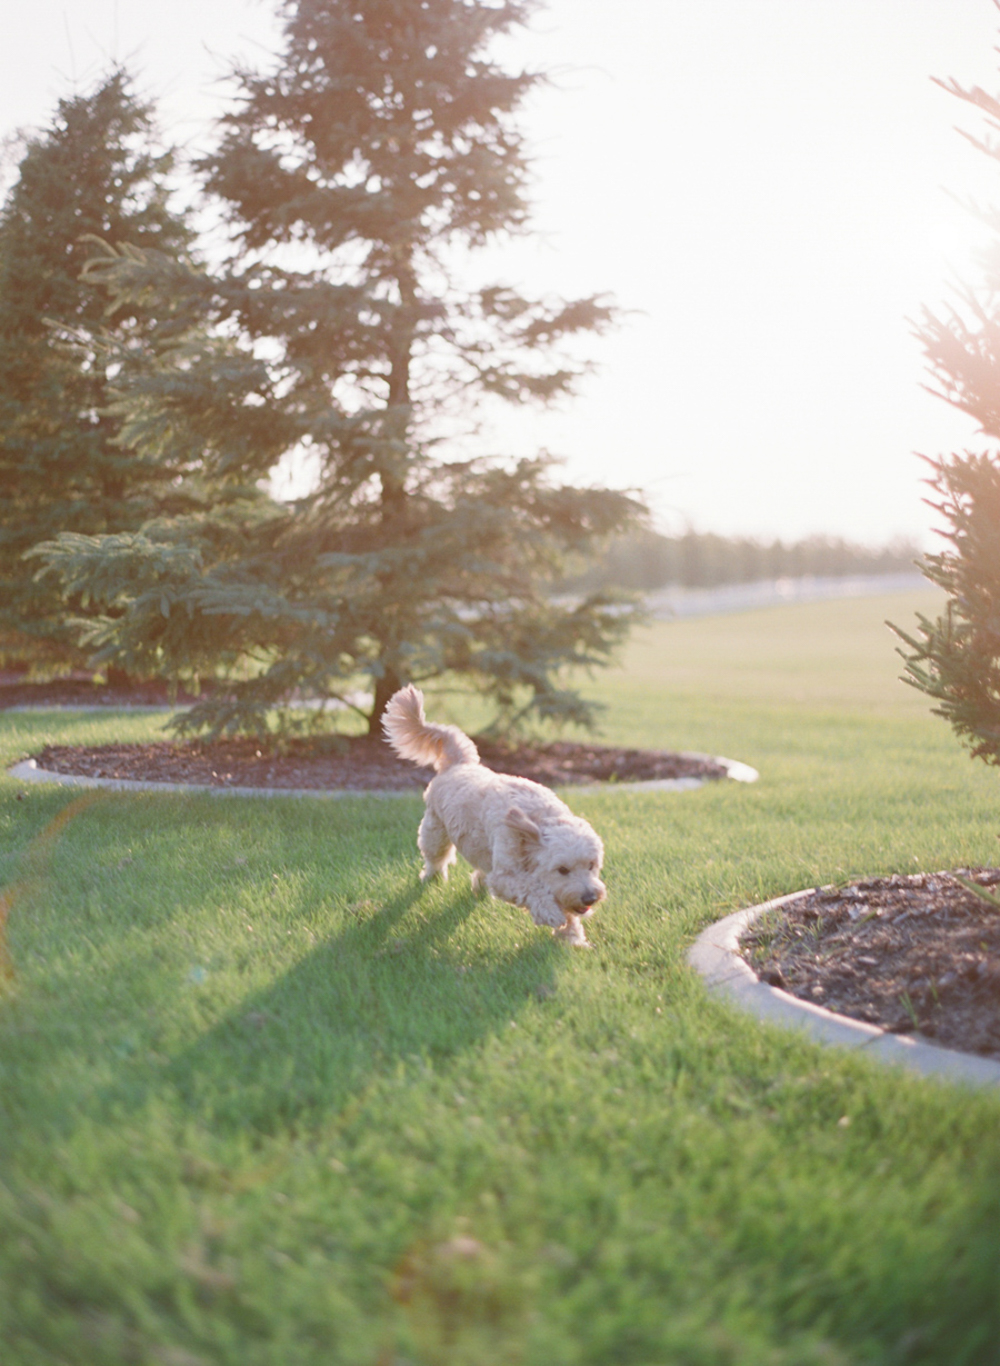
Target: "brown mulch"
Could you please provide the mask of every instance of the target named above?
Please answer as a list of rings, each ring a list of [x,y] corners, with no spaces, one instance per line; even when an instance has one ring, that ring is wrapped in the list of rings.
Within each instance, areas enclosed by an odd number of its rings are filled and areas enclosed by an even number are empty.
[[[328,737],[324,740],[294,739],[275,752],[251,740],[168,742],[91,747],[50,746],[35,757],[41,767],[65,774],[148,781],[248,787],[373,790],[415,790],[424,787],[434,773],[397,759],[382,740]],[[483,762],[495,771],[526,777],[549,786],[686,777],[724,778],[726,768],[702,756],[565,742],[508,744],[479,739],[477,743]],[[79,675],[47,682],[27,682],[22,675],[0,673],[0,710],[16,706],[120,706],[184,704],[197,700],[183,691],[172,698],[164,682],[132,683],[126,690]]]
[[[742,955],[761,979],[807,1001],[894,1032],[909,1032],[946,1047],[1000,1059],[1000,909],[965,887],[959,879],[973,882],[1000,897],[1000,868],[978,868],[907,876],[899,875],[819,888],[764,917],[741,938]]]
[[[382,739],[329,737],[322,741],[295,738],[282,746],[281,752],[269,751],[252,740],[161,742],[90,747],[51,745],[34,756],[40,767],[56,772],[97,777],[218,786],[369,790],[419,790],[433,777],[433,772],[398,759]],[[565,742],[513,745],[477,740],[483,762],[495,771],[527,777],[548,786],[684,777],[725,778],[726,768],[710,760],[668,752],[638,750]]]

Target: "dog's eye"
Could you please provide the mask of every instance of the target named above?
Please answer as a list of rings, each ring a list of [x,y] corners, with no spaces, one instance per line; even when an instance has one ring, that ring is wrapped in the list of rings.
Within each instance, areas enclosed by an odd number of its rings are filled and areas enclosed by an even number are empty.
[[[559,866],[557,869],[558,874],[564,876],[568,876],[570,871],[568,867],[563,866]]]

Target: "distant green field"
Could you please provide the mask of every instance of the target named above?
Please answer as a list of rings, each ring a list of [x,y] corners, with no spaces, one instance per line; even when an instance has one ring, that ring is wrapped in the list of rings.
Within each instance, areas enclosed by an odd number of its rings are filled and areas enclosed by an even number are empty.
[[[895,652],[896,638],[884,625],[887,618],[909,630],[918,611],[931,615],[941,610],[942,595],[929,591],[876,598],[846,599],[749,611],[727,617],[705,617],[655,625],[638,636],[629,649],[626,668],[620,684],[630,692],[666,690],[673,694],[726,703],[743,700],[760,705],[834,707],[897,715],[927,712],[922,696],[897,681],[902,664]]]
[[[465,868],[446,886],[420,891],[414,840],[420,800],[277,801],[79,793],[0,780],[0,893],[7,919],[0,1029],[0,1336],[4,1366],[200,1366],[833,1366],[1000,1362],[1000,1098],[905,1077],[749,1021],[708,997],[684,958],[697,929],[739,904],[849,876],[997,861],[1000,776],[971,763],[923,699],[901,685],[886,615],[906,625],[929,595],[797,606],[651,627],[636,637],[621,666],[588,685],[605,701],[608,742],[713,751],[759,767],[759,784],[715,784],[690,793],[568,792],[568,799],[606,838],[609,899],[593,923],[594,952],[571,952],[537,931],[517,909],[472,899]],[[44,713],[0,716],[4,765],[50,740],[91,743],[156,735],[158,718]]]

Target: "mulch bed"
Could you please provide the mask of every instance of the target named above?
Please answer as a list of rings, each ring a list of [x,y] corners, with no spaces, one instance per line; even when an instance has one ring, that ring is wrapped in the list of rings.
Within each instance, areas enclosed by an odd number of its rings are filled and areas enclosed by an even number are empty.
[[[300,789],[419,790],[434,776],[432,771],[398,760],[383,740],[364,738],[329,738],[324,741],[292,739],[277,752],[264,749],[254,740],[163,742],[86,747],[51,745],[34,756],[42,769],[73,775],[173,783],[193,783],[224,787],[267,787]],[[477,740],[483,762],[495,771],[527,777],[548,786],[685,777],[725,778],[726,768],[707,759],[668,752],[636,750],[565,742],[513,745]]]
[[[327,737],[321,740],[293,739],[276,751],[251,740],[171,742],[93,747],[49,746],[35,757],[40,767],[71,775],[220,786],[369,790],[417,790],[425,786],[434,773],[397,759],[382,740]],[[661,751],[647,751],[569,742],[509,744],[476,739],[484,764],[498,772],[527,777],[550,787],[613,781],[630,782],[682,777],[724,779],[727,769],[707,758]],[[183,692],[172,699],[165,684],[154,681],[136,684],[125,690],[77,676],[45,682],[27,682],[20,676],[0,673],[0,710],[16,706],[121,706],[183,704],[196,700]]]
[[[764,917],[741,938],[741,952],[759,978],[800,998],[896,1033],[912,1032],[940,1045],[1000,1060],[1000,910],[963,885],[960,878],[1000,894],[1000,868],[977,868],[907,876],[899,875],[819,888]]]

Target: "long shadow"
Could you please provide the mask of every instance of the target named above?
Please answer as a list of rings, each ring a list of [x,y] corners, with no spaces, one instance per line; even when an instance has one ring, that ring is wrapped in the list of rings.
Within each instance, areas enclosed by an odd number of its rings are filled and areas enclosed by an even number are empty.
[[[12,1086],[0,1100],[0,1129],[66,1139],[84,1123],[109,1123],[137,1115],[148,1103],[213,1130],[241,1129],[264,1134],[335,1111],[372,1079],[406,1059],[440,1060],[461,1052],[502,1026],[553,979],[561,948],[526,924],[523,945],[471,956],[466,965],[457,956],[452,937],[467,917],[491,914],[460,885],[425,893],[416,881],[381,904],[355,903],[355,914],[265,989],[253,993],[192,1043],[159,1061],[148,1050],[169,1051],[157,1041],[156,1017],[172,987],[158,960],[155,942],[145,943],[141,931],[217,894],[218,872],[197,871],[183,897],[146,895],[141,922],[117,882],[148,874],[130,866],[92,869],[78,852],[65,865],[77,879],[110,878],[116,896],[79,909],[64,924],[62,903],[46,904],[46,883],[68,873],[48,865],[68,821],[86,807],[92,845],[102,847],[102,826],[115,827],[119,806],[105,794],[87,794],[63,804],[33,842],[32,879],[40,885],[25,901],[33,918],[31,934],[44,946],[58,932],[59,954],[70,963],[77,944],[88,970],[72,975],[65,995],[52,982],[20,1002],[16,993],[0,1016]],[[93,956],[134,928],[139,929],[124,991]],[[391,823],[358,854],[360,870],[368,857],[395,851],[400,834]],[[12,922],[21,912],[20,885],[4,889],[16,897]],[[304,911],[314,890],[308,876],[302,891]],[[130,825],[138,838],[144,824],[133,809]],[[285,859],[283,835],[275,840],[275,859]],[[90,1058],[98,1060],[101,1078],[91,1073]]]
[[[94,1097],[98,1110],[121,1115],[169,1089],[183,1112],[218,1133],[241,1131],[263,1136],[314,1123],[339,1110],[375,1076],[394,1070],[400,1061],[439,1061],[458,1054],[505,1026],[530,999],[547,991],[561,952],[551,939],[531,933],[523,945],[463,968],[446,950],[457,926],[479,909],[468,892],[458,891],[423,916],[404,918],[422,893],[417,884],[384,906],[348,924],[266,989],[242,1000],[240,1007],[172,1058],[156,1078],[133,1076]]]

